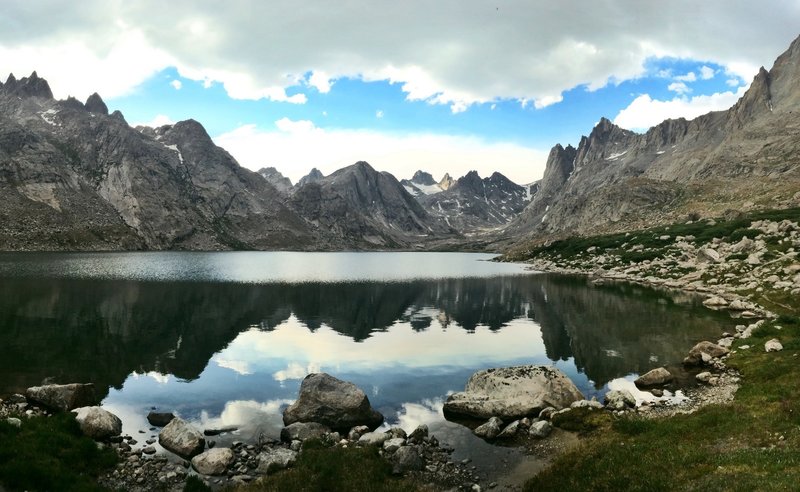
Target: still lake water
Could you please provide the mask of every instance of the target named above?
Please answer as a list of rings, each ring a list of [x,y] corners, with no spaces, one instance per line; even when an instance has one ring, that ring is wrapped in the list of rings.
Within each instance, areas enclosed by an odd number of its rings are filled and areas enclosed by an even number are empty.
[[[478,447],[483,443],[443,417],[440,409],[449,392],[462,390],[470,374],[483,368],[523,364],[548,364],[563,370],[587,397],[602,396],[609,387],[630,387],[635,376],[657,366],[678,364],[695,341],[717,337],[734,324],[728,317],[703,308],[697,297],[627,284],[593,285],[584,278],[530,273],[520,265],[488,262],[492,255],[452,253],[290,253],[280,252],[172,253],[0,254],[0,394],[14,392],[44,382],[94,382],[105,407],[123,418],[125,432],[135,436],[149,428],[145,416],[151,408],[174,412],[204,428],[238,426],[240,431],[218,438],[249,440],[260,434],[276,438],[282,425],[281,410],[295,399],[302,378],[310,372],[324,371],[359,385],[390,422],[410,430],[426,422],[437,436],[455,446]]]

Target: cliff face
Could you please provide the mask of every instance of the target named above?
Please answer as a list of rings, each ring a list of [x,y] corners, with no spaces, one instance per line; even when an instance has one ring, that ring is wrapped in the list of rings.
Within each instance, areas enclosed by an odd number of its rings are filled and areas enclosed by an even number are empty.
[[[191,120],[155,129],[129,127],[119,111],[109,116],[107,107],[98,94],[93,94],[84,105],[77,100],[55,101],[47,83],[35,74],[19,80],[10,77],[0,88],[0,199],[4,204],[0,213],[0,250],[42,250],[83,249],[87,250],[154,249],[304,248],[313,242],[314,230],[303,218],[280,202],[277,191],[261,177],[240,167],[228,153],[214,145],[201,125]]]
[[[730,110],[709,113],[690,121],[683,119],[667,120],[640,135],[621,128],[603,117],[587,138],[583,137],[577,149],[555,146],[550,153],[543,178],[530,204],[502,233],[509,241],[544,240],[551,237],[630,229],[679,220],[688,216],[721,214],[726,210],[752,206],[776,207],[798,204],[797,192],[800,187],[800,39],[798,37],[769,71],[762,68],[743,97]]]

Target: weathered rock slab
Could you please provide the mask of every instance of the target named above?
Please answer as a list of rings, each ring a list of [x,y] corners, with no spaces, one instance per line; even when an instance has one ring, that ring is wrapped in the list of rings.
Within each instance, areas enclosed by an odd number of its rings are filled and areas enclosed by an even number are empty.
[[[365,425],[373,430],[382,424],[384,419],[382,415],[371,407],[369,400],[365,393],[352,383],[340,380],[325,373],[315,373],[307,376],[301,384],[298,400],[285,410],[283,416],[284,424],[289,425],[296,422],[316,422],[326,426],[336,431],[347,431],[354,426]]]
[[[82,407],[88,407],[96,404],[96,400],[93,383],[73,383],[63,385],[55,384],[31,387],[26,390],[26,395],[27,399],[56,410],[67,411]]]
[[[464,391],[450,395],[444,405],[444,414],[462,415],[486,419],[493,417],[510,420],[537,414],[546,407],[565,408],[575,401],[581,400],[583,396],[571,380],[558,369],[546,366],[527,365],[479,371],[471,376]]]

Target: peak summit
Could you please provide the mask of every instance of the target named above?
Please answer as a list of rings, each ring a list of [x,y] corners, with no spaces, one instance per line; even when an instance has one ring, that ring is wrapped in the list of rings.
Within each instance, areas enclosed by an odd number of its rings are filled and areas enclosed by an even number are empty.
[[[53,99],[53,95],[48,83],[45,79],[39,77],[36,71],[33,71],[29,77],[24,77],[18,80],[14,77],[13,73],[9,74],[5,84],[1,86],[5,92],[16,95],[20,97],[37,97],[47,99]]]
[[[108,109],[106,105],[102,99],[97,92],[90,95],[85,104],[86,109],[91,113],[101,114],[108,115]]]

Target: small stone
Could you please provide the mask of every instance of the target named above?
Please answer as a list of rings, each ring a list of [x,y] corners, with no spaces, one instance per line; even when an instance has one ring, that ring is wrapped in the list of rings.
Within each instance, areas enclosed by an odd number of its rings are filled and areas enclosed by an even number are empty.
[[[695,378],[698,381],[704,383],[708,383],[712,376],[711,372],[705,371],[696,375]]]
[[[156,449],[152,446],[147,446],[141,449],[142,453],[146,454],[151,455],[156,453]]]
[[[519,429],[521,421],[517,420],[506,426],[498,435],[497,438],[500,439],[506,439],[515,437]]]
[[[394,452],[405,444],[406,441],[407,440],[401,437],[393,438],[386,440],[383,444],[383,449],[390,453]]]
[[[487,439],[493,439],[499,435],[502,430],[503,423],[501,419],[497,417],[491,417],[487,422],[481,425],[474,429],[473,433],[478,436]]]
[[[421,423],[408,437],[409,439],[414,441],[421,442],[429,435],[429,430],[427,425]]]
[[[539,412],[538,418],[544,420],[549,420],[556,411],[557,410],[553,407],[546,407]]]

